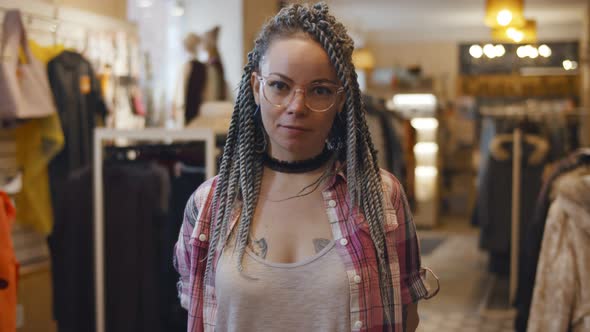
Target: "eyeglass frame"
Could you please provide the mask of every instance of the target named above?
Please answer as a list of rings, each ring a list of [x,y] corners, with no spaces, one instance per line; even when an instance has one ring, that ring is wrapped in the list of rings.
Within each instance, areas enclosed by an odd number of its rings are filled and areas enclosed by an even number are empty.
[[[262,92],[263,97],[264,96],[265,100],[273,106],[277,108],[282,108],[288,106],[293,100],[297,92],[297,91],[301,91],[304,97],[304,105],[312,111],[318,113],[322,113],[327,111],[333,107],[337,102],[338,95],[345,91],[344,87],[340,86],[336,84],[329,84],[338,87],[336,91],[336,96],[333,103],[330,106],[323,110],[316,110],[312,108],[307,104],[306,93],[306,89],[299,88],[295,88],[291,94],[289,101],[284,105],[277,105],[270,101],[266,95],[264,88],[268,80],[268,76],[264,76],[260,73],[256,72],[257,79],[261,82]]]

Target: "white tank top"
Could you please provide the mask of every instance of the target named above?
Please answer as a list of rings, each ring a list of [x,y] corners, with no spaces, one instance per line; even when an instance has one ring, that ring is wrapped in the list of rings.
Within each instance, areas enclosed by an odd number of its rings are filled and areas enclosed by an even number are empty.
[[[232,331],[350,331],[350,296],[349,283],[344,265],[341,261],[333,241],[317,254],[297,263],[275,263],[264,260],[247,249],[243,261],[244,271],[241,275],[237,269],[236,258],[233,248],[226,247],[218,262],[215,278],[215,290],[218,305],[215,330],[219,332]]]

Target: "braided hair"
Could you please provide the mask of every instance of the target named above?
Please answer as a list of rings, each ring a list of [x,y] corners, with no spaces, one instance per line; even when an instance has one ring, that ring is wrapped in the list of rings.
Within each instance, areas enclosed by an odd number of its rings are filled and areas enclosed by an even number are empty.
[[[353,43],[344,26],[328,13],[328,6],[324,3],[313,4],[293,4],[284,8],[264,25],[255,42],[254,48],[248,55],[248,61],[244,68],[225,146],[213,201],[214,213],[212,217],[214,226],[207,261],[205,275],[209,277],[215,256],[216,248],[224,248],[223,239],[227,238],[231,212],[237,199],[242,201],[242,211],[235,236],[235,249],[237,253],[237,269],[242,272],[242,260],[249,238],[250,226],[258,200],[263,170],[262,158],[259,153],[260,147],[265,145],[265,134],[261,122],[257,120],[257,106],[250,81],[252,73],[258,71],[259,65],[274,40],[304,36],[318,42],[326,52],[345,91],[345,101],[341,115],[336,117],[328,139],[330,144],[339,148],[338,158],[345,164],[350,204],[359,208],[367,221],[378,261],[381,296],[385,312],[385,318],[390,323],[393,310],[393,291],[391,271],[389,267],[383,223],[383,193],[376,152],[370,136],[364,113],[364,108],[354,66],[352,62]]]

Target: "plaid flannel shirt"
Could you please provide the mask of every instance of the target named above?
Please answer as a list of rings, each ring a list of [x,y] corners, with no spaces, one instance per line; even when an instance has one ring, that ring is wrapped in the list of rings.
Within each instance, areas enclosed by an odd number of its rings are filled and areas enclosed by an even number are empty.
[[[350,298],[350,324],[352,331],[387,331],[402,332],[405,306],[426,297],[428,293],[423,280],[419,247],[416,230],[402,186],[392,174],[382,170],[381,174],[384,196],[385,229],[389,263],[392,272],[393,298],[392,326],[388,326],[384,314],[379,285],[378,266],[376,254],[364,216],[355,208],[349,211],[349,199],[346,178],[342,172],[336,174],[323,189],[324,204],[338,252],[345,266],[349,280]],[[215,297],[215,276],[204,276],[208,250],[213,208],[212,203],[217,176],[202,184],[188,201],[183,222],[175,249],[174,266],[181,276],[178,285],[179,296],[183,307],[188,310],[188,332],[215,331],[217,305]],[[238,203],[230,217],[230,227],[232,230],[239,219],[241,209]],[[216,261],[220,254],[218,249],[214,255]],[[210,273],[215,274],[215,263]]]

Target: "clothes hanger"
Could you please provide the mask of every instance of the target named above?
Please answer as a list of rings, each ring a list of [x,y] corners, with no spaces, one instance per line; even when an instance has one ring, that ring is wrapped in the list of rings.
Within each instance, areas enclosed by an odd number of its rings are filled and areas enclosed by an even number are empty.
[[[2,184],[1,190],[5,192],[10,195],[14,195],[19,193],[22,189],[22,172],[19,171],[16,176],[15,176],[7,183],[3,185]]]

